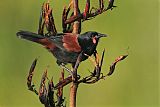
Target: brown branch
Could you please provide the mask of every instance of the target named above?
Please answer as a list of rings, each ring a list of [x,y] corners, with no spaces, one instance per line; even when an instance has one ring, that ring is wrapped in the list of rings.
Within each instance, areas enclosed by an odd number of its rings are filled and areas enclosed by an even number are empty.
[[[78,0],[73,0],[73,7],[74,15],[72,16],[78,16],[76,15],[80,14],[79,8],[78,5]],[[80,19],[75,21],[74,20],[73,29],[72,33],[78,34],[79,32],[79,28],[81,19],[80,21]]]
[[[78,57],[75,65],[73,71],[72,80],[70,88],[70,107],[76,107],[76,96],[79,83],[78,84],[77,72],[78,66],[79,68],[79,64],[81,61],[81,59],[83,52],[81,52]]]
[[[97,82],[102,79],[106,78],[108,76],[112,75],[115,69],[117,63],[125,59],[128,55],[122,55],[116,58],[114,62],[111,64],[110,69],[108,73],[104,75],[105,74],[101,73],[101,68],[103,63],[104,53],[106,51],[103,51],[100,65],[97,67],[96,66],[93,72],[91,72],[91,75],[87,76],[77,82],[80,83],[93,84]]]
[[[97,9],[93,7],[90,10],[90,0],[88,0],[86,1],[86,5],[83,13],[80,12],[78,6],[78,0],[73,0],[73,7],[74,11],[72,15],[67,19],[68,14],[71,8],[71,2],[67,10],[65,7],[63,13],[62,17],[62,21],[63,31],[66,32],[71,32],[71,30],[72,30],[72,33],[80,33],[81,31],[81,21],[84,21],[92,19],[101,14],[105,12],[110,9],[112,10],[115,7],[117,7],[113,5],[114,1],[115,0],[109,0],[109,3],[107,8],[104,8],[104,0],[99,0],[99,8]],[[67,29],[67,24],[70,24],[68,25],[73,27],[70,28],[74,28],[73,29],[69,30],[70,26],[68,29],[67,31],[66,27]],[[94,10],[94,11],[91,10],[95,9]],[[73,25],[71,24],[74,23]]]
[[[101,69],[103,62],[104,57],[105,49],[104,49],[102,54],[100,64],[98,61],[97,63],[97,67],[96,65],[94,69],[92,73],[91,71],[91,75],[87,76],[77,82],[80,83],[84,83],[91,84],[95,83],[100,80],[101,76],[102,72],[101,74]],[[97,52],[96,51],[94,55],[95,57],[95,62],[97,60],[98,56],[97,54],[96,56]]]
[[[57,91],[57,102],[56,106],[59,107],[61,107],[62,106],[64,101],[63,96],[63,86],[60,86]],[[59,81],[63,81],[64,79],[64,69],[61,73],[61,75]]]
[[[76,96],[78,87],[78,83],[72,82],[70,88],[70,103],[69,101],[70,105],[69,103],[70,107],[76,107]]]
[[[60,87],[64,87],[70,83],[72,82],[72,76],[69,76],[67,77],[63,80],[58,82],[54,87],[55,90],[59,88]],[[77,76],[78,81],[80,78],[80,76]]]
[[[83,14],[83,18],[86,19],[87,19],[90,8],[90,0],[87,0],[85,8],[83,13],[81,14]]]
[[[80,20],[84,21],[89,20],[96,17],[97,16],[105,12],[110,9],[112,10],[114,7],[117,7],[112,4],[114,4],[114,0],[109,0],[109,3],[107,8],[104,8],[104,1],[103,0],[99,0],[99,8],[97,9],[96,10],[93,6],[89,12],[90,6],[90,0],[87,0],[85,8],[83,13],[75,14],[69,18],[67,20],[66,18],[65,24],[73,23],[74,22],[78,20]],[[92,9],[95,9],[94,13],[93,11],[92,13]]]
[[[70,91],[70,107],[76,107],[76,96],[78,87],[77,78],[77,70],[79,63],[77,63],[79,60],[79,56],[76,63],[76,64],[73,70],[73,74],[72,79],[74,81],[71,82]],[[81,22],[81,19],[74,21],[73,25],[73,29],[72,33],[79,34],[81,31],[81,27],[80,29],[81,25],[80,26]],[[81,13],[80,12],[78,5],[78,0],[72,0],[73,2],[73,12],[74,10],[73,14],[75,14],[72,16],[76,16]]]
[[[101,57],[101,61],[97,63],[99,64],[98,65],[91,74],[92,75],[87,76],[80,80],[79,81],[80,77],[81,76],[77,76],[76,78],[77,72],[77,71],[79,64],[81,61],[81,55],[85,54],[83,52],[79,55],[73,71],[76,73],[72,75],[74,77],[70,76],[64,79],[64,72],[61,73],[61,75],[59,83],[55,86],[54,87],[53,81],[53,77],[50,82],[49,80],[48,90],[46,87],[45,82],[47,78],[47,69],[44,73],[42,77],[39,92],[39,98],[41,102],[41,103],[45,105],[45,107],[55,107],[54,96],[54,90],[58,90],[58,95],[57,93],[58,98],[57,99],[56,106],[64,106],[63,103],[64,102],[63,95],[63,87],[70,83],[71,81],[70,94],[70,107],[76,107],[76,98],[78,86],[81,83],[89,84],[93,84],[106,77],[111,75],[114,71],[117,63],[125,59],[128,55],[122,55],[116,58],[114,62],[111,64],[109,73],[108,73],[105,75],[104,76],[102,72],[101,74],[101,67],[102,67],[105,50],[104,50]],[[32,81],[33,74],[37,61],[37,59],[36,58],[33,62],[29,72],[29,75],[27,79],[27,85],[29,86],[33,86],[31,85]],[[96,50],[94,54],[95,56],[95,61],[100,61],[96,59],[99,57],[98,56]]]

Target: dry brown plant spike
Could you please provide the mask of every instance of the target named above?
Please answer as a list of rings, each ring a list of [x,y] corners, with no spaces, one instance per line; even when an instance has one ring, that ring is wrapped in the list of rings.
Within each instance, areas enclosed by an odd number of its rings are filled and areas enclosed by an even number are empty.
[[[102,66],[104,61],[105,49],[104,49],[100,58],[97,52],[97,50],[95,50],[93,59],[90,55],[89,58],[95,67],[89,76],[81,77],[78,73],[78,68],[81,61],[82,54],[86,54],[82,52],[80,53],[77,59],[75,66],[73,68],[72,73],[73,74],[66,77],[64,75],[64,70],[62,70],[58,83],[54,83],[53,80],[53,76],[51,80],[48,79],[47,74],[47,69],[43,74],[41,80],[39,91],[39,93],[35,88],[35,87],[32,82],[33,78],[33,76],[37,62],[37,58],[34,60],[29,71],[29,73],[27,79],[27,83],[28,89],[38,95],[41,103],[46,107],[66,107],[65,100],[63,93],[65,93],[63,91],[64,87],[70,84],[70,99],[69,103],[70,107],[76,107],[76,101],[77,91],[79,84],[83,83],[88,84],[93,84],[97,82],[102,79],[106,78],[108,76],[112,75],[115,69],[117,63],[121,61],[127,57],[127,55],[122,55],[117,58],[116,59],[110,66],[110,68],[109,72],[103,73],[101,72]],[[82,13],[79,8],[78,0],[71,0],[67,8],[65,5],[63,10],[62,17],[62,23],[63,33],[69,33],[80,34],[81,32],[82,22],[89,20],[90,20],[103,13],[113,9],[115,7],[114,4],[114,0],[109,0],[107,5],[109,6],[105,7],[104,2],[104,0],[99,0],[99,7],[96,9],[95,7],[91,7],[90,0],[86,0],[86,4]],[[51,9],[49,4],[49,0],[45,3],[43,3],[39,20],[39,23],[38,34],[46,36],[56,36],[57,32],[57,31],[52,13],[52,9]],[[48,81],[48,86],[46,86],[46,81]],[[69,16],[70,11],[71,12],[71,16]]]

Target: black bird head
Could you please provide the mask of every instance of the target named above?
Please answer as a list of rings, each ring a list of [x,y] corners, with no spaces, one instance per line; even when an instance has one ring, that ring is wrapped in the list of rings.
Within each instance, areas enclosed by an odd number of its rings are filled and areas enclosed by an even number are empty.
[[[78,41],[82,49],[86,54],[90,55],[94,52],[92,51],[95,51],[97,45],[100,38],[102,37],[106,37],[108,35],[103,34],[93,31],[87,31],[89,32],[85,32],[85,33],[78,36]]]

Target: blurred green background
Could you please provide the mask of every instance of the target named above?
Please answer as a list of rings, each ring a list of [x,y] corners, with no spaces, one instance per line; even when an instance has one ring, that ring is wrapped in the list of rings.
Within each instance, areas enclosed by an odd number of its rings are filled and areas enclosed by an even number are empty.
[[[90,21],[84,22],[83,25],[82,32],[93,30],[110,35],[102,40],[101,41],[98,47],[98,51],[100,54],[103,48],[107,50],[105,54],[105,63],[103,67],[103,72],[107,72],[109,66],[117,56],[129,53],[129,57],[117,65],[115,73],[111,76],[93,85],[89,85],[81,84],[78,91],[77,102],[78,107],[158,107],[160,102],[159,95],[160,97],[159,88],[159,72],[158,65],[159,56],[158,52],[159,50],[158,41],[160,41],[158,33],[159,27],[158,10],[159,0],[115,0],[115,3],[118,7],[101,15]],[[39,15],[41,6],[44,0],[1,0],[0,3],[0,70],[0,107],[44,107],[40,103],[38,97],[31,92],[27,90],[26,81],[26,77],[31,64],[35,57],[39,57],[38,65],[36,67],[36,71],[34,77],[34,83],[38,88],[43,71],[49,66],[48,70],[49,78],[54,77],[54,82],[58,81],[60,68],[56,64],[56,59],[46,50],[39,45],[28,41],[21,40],[16,37],[16,32],[19,30],[25,30],[37,32]],[[54,8],[53,11],[57,28],[60,33],[62,31],[61,24],[61,16],[64,5],[68,4],[69,0],[51,0],[51,6]],[[93,67],[89,60],[82,63],[79,69],[79,74],[84,75],[89,74],[88,69],[92,71]],[[69,104],[68,100],[69,92],[69,85],[65,90],[64,94],[67,101],[67,105]],[[91,0],[93,6],[97,6],[98,0]],[[80,4],[83,9],[85,2],[81,0]]]

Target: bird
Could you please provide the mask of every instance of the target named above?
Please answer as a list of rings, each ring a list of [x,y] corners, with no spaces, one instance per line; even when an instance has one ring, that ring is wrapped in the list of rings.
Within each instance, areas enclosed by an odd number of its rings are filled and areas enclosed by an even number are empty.
[[[100,38],[102,37],[106,37],[107,36],[106,34],[102,34],[94,31],[89,31],[82,34],[66,33],[57,33],[57,34],[53,36],[53,35],[50,36],[46,35],[42,35],[35,33],[27,31],[20,31],[15,34],[19,37],[19,38],[27,40],[34,42],[35,42],[44,46],[47,50],[53,54],[53,55],[57,60],[57,64],[62,66],[69,70],[64,66],[69,63],[72,64],[73,69],[75,65],[78,57],[81,52],[85,53],[83,54],[80,62],[84,61],[85,60],[95,52]]]

